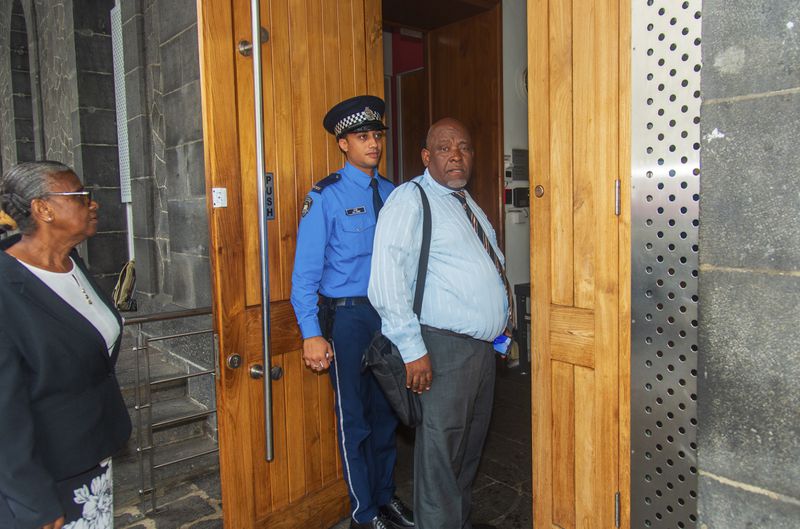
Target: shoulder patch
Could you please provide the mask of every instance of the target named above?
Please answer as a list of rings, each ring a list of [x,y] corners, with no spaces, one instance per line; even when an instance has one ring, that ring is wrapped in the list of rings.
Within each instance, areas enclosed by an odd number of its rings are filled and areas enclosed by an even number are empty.
[[[301,213],[301,217],[305,217],[308,212],[313,204],[313,200],[311,196],[307,195],[302,205]]]
[[[316,183],[312,188],[311,192],[321,193],[324,188],[341,180],[341,175],[338,173],[331,173],[330,175]]]

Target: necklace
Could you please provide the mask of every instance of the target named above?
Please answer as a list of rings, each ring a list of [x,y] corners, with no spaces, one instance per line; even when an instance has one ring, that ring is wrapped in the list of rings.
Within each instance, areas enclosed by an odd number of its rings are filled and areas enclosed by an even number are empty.
[[[85,298],[87,303],[90,305],[94,304],[93,303],[84,287],[81,284],[74,273],[71,274],[76,283],[76,284],[83,294]]]

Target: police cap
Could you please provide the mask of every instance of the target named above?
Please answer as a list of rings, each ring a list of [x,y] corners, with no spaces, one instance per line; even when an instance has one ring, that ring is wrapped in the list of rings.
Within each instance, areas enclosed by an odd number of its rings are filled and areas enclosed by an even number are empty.
[[[361,95],[342,101],[330,109],[323,119],[323,126],[330,133],[339,138],[350,132],[360,132],[374,130],[383,130],[387,128],[382,121],[385,110],[385,103],[381,98],[369,95]]]

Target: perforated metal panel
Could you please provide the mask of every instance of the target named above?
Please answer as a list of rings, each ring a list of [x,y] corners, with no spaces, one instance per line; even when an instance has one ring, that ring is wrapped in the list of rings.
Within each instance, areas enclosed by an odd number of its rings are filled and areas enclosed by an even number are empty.
[[[631,518],[631,529],[654,528],[696,528],[696,427],[697,319],[699,151],[701,2],[697,0],[633,0],[632,57],[632,267]]]

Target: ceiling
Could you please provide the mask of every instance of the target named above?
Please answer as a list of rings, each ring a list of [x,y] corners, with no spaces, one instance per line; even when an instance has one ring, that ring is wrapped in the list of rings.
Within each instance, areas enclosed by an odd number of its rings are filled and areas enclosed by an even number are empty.
[[[424,30],[435,29],[472,16],[495,7],[501,0],[382,0],[383,18],[385,24]]]

